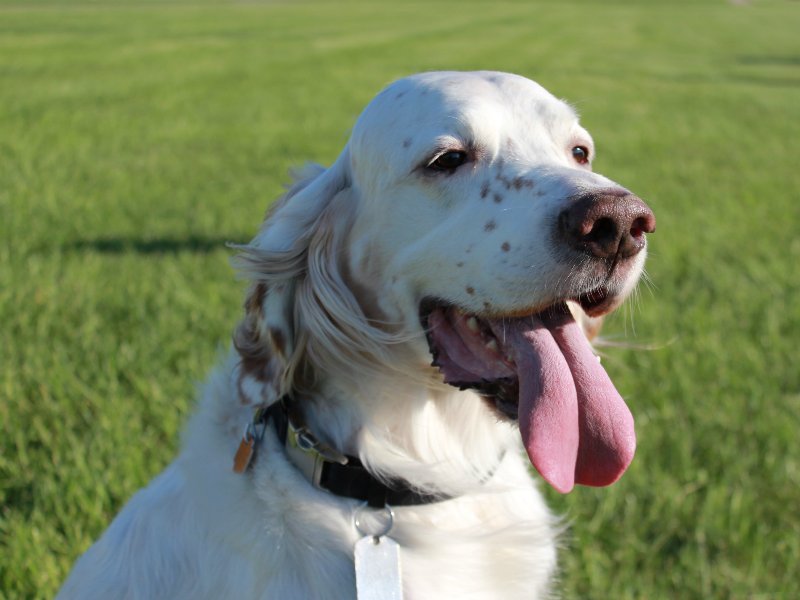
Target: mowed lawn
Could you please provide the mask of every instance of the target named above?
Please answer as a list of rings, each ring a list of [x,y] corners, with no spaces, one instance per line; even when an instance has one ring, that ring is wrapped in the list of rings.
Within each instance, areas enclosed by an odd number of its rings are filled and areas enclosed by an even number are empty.
[[[608,321],[604,363],[636,416],[639,447],[635,462],[620,483],[606,489],[577,489],[566,497],[548,491],[551,504],[572,525],[564,541],[560,588],[565,598],[800,598],[800,172],[800,3],[775,0],[742,5],[722,1],[601,3],[579,2],[450,3],[431,1],[415,3],[262,3],[200,4],[0,3],[0,598],[51,598],[76,557],[99,535],[125,501],[172,458],[201,381],[228,344],[240,310],[243,285],[231,271],[225,241],[248,241],[285,179],[287,168],[307,160],[331,163],[360,110],[385,83],[411,72],[435,69],[499,69],[527,75],[576,105],[600,148],[595,168],[645,197],[659,216],[647,270],[653,285],[642,286],[637,299]]]

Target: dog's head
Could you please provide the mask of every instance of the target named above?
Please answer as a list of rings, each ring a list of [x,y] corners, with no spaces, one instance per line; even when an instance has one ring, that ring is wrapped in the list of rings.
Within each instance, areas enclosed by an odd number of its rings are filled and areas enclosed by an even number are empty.
[[[449,384],[477,390],[501,418],[517,419],[531,461],[549,482],[564,492],[576,482],[602,486],[617,479],[632,459],[635,442],[631,415],[592,353],[572,314],[576,315],[586,334],[594,335],[601,317],[618,306],[636,285],[645,260],[646,234],[655,230],[655,220],[649,208],[632,193],[591,170],[594,144],[571,108],[528,79],[501,73],[429,73],[402,79],[382,91],[363,112],[344,151],[330,169],[308,171],[270,213],[258,237],[243,251],[243,266],[255,280],[247,304],[247,316],[235,338],[245,374],[264,381],[261,402],[312,384],[321,371],[340,373],[370,363],[432,375],[428,364],[434,360],[434,376]]]

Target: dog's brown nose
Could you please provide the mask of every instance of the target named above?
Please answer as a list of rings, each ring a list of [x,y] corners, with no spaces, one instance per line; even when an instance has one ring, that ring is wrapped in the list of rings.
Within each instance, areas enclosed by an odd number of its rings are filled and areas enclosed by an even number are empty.
[[[558,215],[558,230],[563,239],[575,249],[599,258],[629,258],[640,252],[645,244],[645,234],[655,232],[656,222],[655,217],[650,208],[638,197],[624,190],[611,190],[584,194],[572,200],[570,205]]]

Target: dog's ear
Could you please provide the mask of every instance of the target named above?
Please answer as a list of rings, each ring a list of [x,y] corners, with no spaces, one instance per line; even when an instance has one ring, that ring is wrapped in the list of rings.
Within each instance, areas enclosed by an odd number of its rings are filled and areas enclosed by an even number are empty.
[[[245,316],[234,333],[233,344],[240,357],[239,390],[244,403],[269,404],[292,390],[298,369],[304,368],[300,361],[306,341],[298,333],[298,312],[295,305],[297,282],[306,276],[309,245],[320,225],[321,218],[333,198],[349,186],[348,153],[346,149],[328,170],[315,165],[308,166],[294,176],[295,181],[288,191],[270,210],[259,233],[249,245],[235,246],[241,252],[233,261],[241,273],[252,282],[244,304]]]

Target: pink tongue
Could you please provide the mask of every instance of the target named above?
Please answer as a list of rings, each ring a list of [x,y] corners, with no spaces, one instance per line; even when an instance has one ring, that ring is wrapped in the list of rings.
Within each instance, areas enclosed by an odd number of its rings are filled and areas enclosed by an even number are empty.
[[[632,415],[593,353],[579,326],[570,317],[560,316],[544,321],[537,317],[493,323],[493,329],[501,325],[507,340],[505,346],[514,355],[519,383],[519,421],[522,438],[531,462],[543,477],[559,492],[568,493],[576,483],[594,486],[608,485],[618,480],[632,460],[636,444]]]

